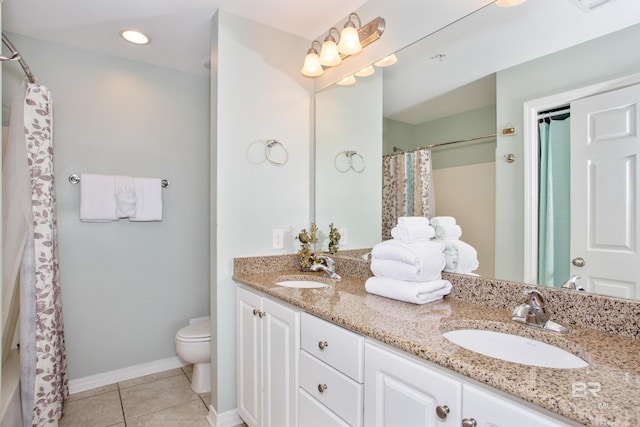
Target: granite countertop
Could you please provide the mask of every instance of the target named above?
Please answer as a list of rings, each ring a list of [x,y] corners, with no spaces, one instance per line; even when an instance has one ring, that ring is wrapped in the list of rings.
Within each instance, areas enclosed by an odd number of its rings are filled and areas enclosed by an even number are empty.
[[[270,271],[235,268],[234,280],[297,307],[302,310],[441,366],[578,422],[591,426],[640,426],[640,340],[571,325],[569,333],[563,335],[534,329],[512,322],[508,310],[476,304],[450,297],[438,302],[416,305],[393,300],[366,293],[364,285],[366,275],[349,276],[326,288],[312,289],[286,288],[274,284],[285,276],[301,276],[300,270],[282,268]],[[587,368],[571,369],[560,369],[533,367],[499,360],[467,350],[450,342],[441,335],[444,331],[459,329],[490,329],[534,338],[565,349],[585,359],[589,364]],[[327,280],[317,273],[304,273],[320,280]]]

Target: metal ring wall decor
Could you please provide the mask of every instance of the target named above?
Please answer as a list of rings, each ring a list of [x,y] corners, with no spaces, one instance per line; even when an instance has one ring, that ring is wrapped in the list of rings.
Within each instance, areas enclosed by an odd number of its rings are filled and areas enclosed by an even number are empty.
[[[345,173],[352,169],[355,172],[360,173],[364,171],[366,167],[365,161],[362,155],[356,151],[350,150],[340,151],[335,157],[334,160],[334,165],[337,170],[342,173]],[[341,162],[345,164],[340,164],[338,162],[342,155],[344,155],[346,159],[346,162]]]
[[[274,139],[270,139],[265,142],[265,156],[268,161],[272,164],[277,166],[281,166],[287,163],[288,159],[288,152],[286,148],[283,143],[279,141]],[[280,145],[284,154],[284,159],[280,161],[276,160],[271,157],[271,149],[278,145]]]

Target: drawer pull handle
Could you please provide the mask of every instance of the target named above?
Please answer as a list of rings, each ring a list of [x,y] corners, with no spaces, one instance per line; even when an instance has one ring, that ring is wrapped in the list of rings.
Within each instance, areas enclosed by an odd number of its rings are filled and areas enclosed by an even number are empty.
[[[466,418],[462,420],[462,427],[477,427],[477,421],[473,418],[471,418],[469,419]]]
[[[325,384],[318,384],[318,390],[321,394],[322,393],[327,389],[327,385]]]
[[[445,405],[441,406],[437,406],[436,408],[436,412],[437,416],[441,419],[446,419],[450,411],[449,407]]]
[[[324,350],[327,346],[328,348],[328,342],[326,341],[319,341],[318,345],[320,350]]]

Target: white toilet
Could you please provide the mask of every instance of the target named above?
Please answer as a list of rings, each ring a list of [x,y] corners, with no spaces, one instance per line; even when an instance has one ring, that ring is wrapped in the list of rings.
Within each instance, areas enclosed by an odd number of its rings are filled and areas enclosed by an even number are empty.
[[[191,389],[197,393],[205,393],[211,391],[211,336],[209,319],[201,322],[195,323],[180,329],[175,336],[175,346],[177,355],[184,361],[193,364],[193,371],[191,385]]]

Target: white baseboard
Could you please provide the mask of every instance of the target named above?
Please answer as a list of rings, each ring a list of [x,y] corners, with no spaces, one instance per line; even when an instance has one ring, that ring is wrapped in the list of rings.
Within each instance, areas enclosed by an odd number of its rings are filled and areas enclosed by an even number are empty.
[[[176,356],[168,358],[129,367],[89,376],[69,381],[69,392],[72,394],[115,383],[139,377],[185,366],[186,364]]]
[[[240,417],[236,410],[229,411],[219,414],[218,415],[214,408],[210,404],[209,409],[209,413],[207,417],[208,423],[213,427],[234,427],[238,425],[245,423]]]

